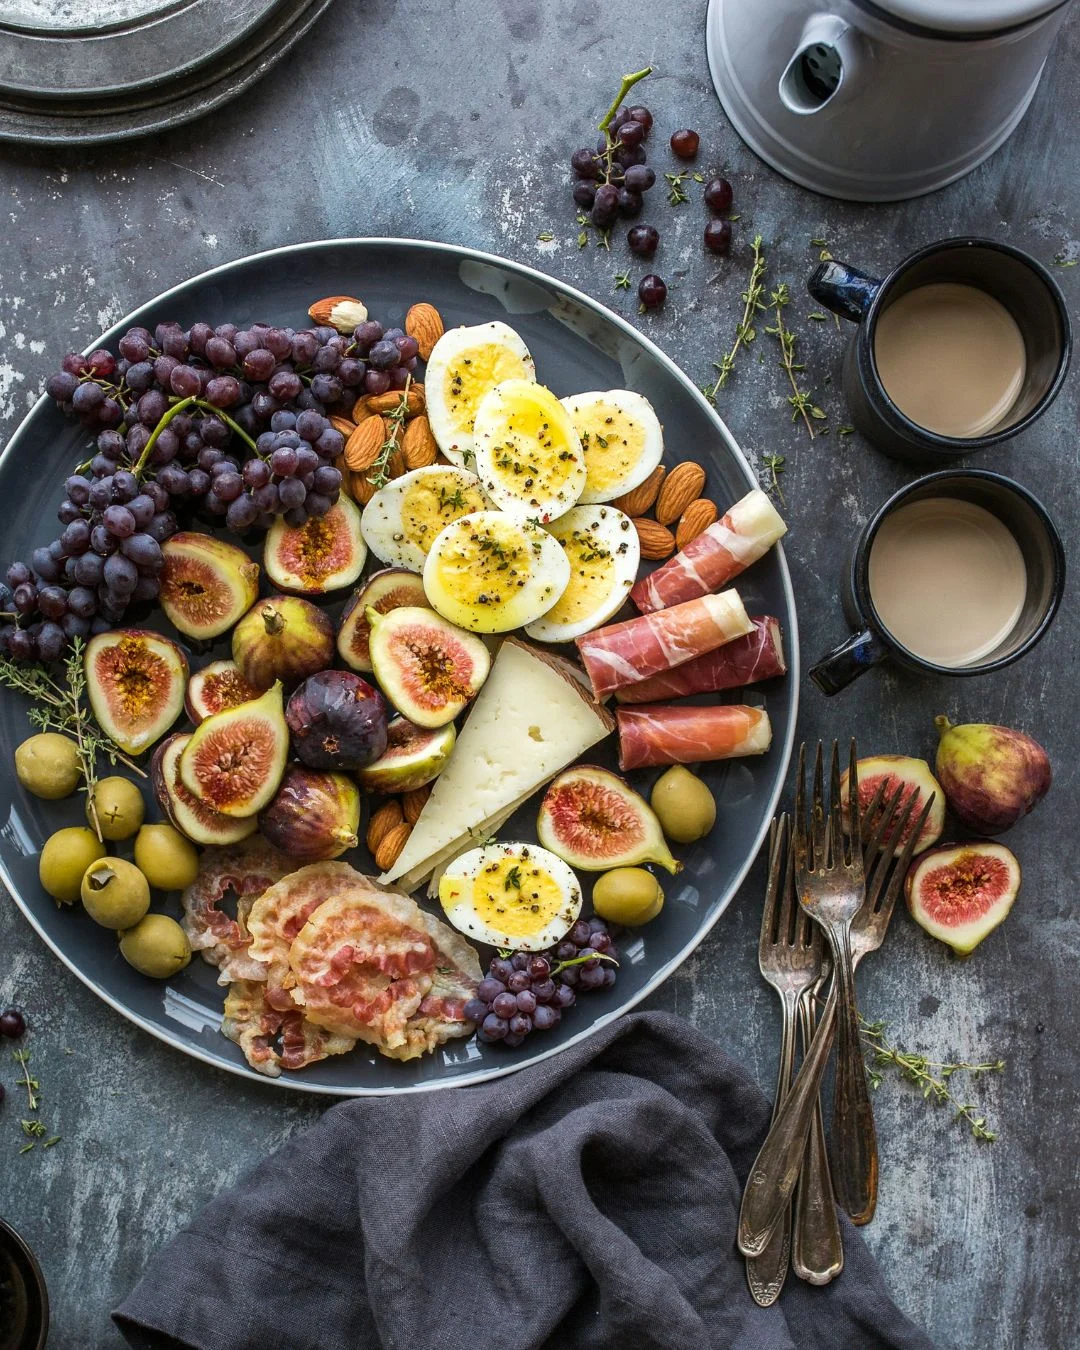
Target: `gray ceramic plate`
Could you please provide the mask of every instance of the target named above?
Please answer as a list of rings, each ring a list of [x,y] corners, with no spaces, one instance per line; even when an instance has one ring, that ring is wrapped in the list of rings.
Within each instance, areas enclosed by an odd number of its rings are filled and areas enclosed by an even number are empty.
[[[535,1033],[516,1051],[462,1041],[407,1065],[389,1061],[363,1048],[270,1081],[249,1070],[239,1050],[218,1032],[223,994],[212,970],[198,958],[168,986],[138,976],[120,957],[114,939],[78,909],[58,909],[38,886],[37,855],[45,837],[59,827],[82,822],[80,798],[49,804],[23,794],[10,770],[0,777],[0,872],[31,924],[65,964],[105,1001],[151,1034],[205,1062],[266,1082],[317,1092],[350,1095],[423,1090],[482,1081],[556,1053],[625,1012],[667,978],[706,935],[735,894],[762,842],[785,778],[794,734],[799,674],[796,617],[788,569],[778,547],[738,580],[749,612],[774,614],[782,620],[789,666],[787,677],[747,691],[746,701],[767,707],[774,726],[774,744],[766,756],[703,767],[720,805],[718,824],[709,839],[677,850],[686,867],[676,880],[663,876],[667,900],[662,916],[621,944],[621,967],[615,987],[583,997],[553,1033]],[[397,240],[353,240],[312,243],[259,254],[200,275],[146,304],[91,345],[112,347],[129,324],[176,319],[186,327],[198,320],[303,324],[308,303],[327,294],[359,294],[382,323],[400,325],[409,304],[422,299],[437,305],[448,326],[503,319],[520,332],[535,358],[539,378],[561,396],[582,390],[629,387],[649,397],[664,424],[669,463],[690,455],[707,466],[709,492],[727,506],[754,485],[752,472],[730,433],[691,382],[660,350],[623,320],[576,290],[515,263],[449,245]],[[45,399],[38,403],[0,457],[0,524],[3,558],[28,557],[33,547],[53,537],[61,482],[84,452],[86,437]],[[0,691],[0,763],[10,766],[14,747],[29,733],[23,698]],[[534,838],[535,802],[509,824],[502,837]],[[616,766],[611,744],[590,753],[590,760]],[[656,773],[632,774],[637,787],[647,791]],[[221,645],[192,661],[196,666],[228,652]],[[178,914],[175,898],[156,897],[156,907]],[[359,849],[352,861],[371,871],[370,858]],[[336,617],[341,601],[327,606]]]

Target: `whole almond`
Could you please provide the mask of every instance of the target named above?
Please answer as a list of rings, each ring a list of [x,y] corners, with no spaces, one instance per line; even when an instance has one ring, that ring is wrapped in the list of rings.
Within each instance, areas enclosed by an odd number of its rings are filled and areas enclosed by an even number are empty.
[[[356,401],[351,410],[352,421],[357,425],[374,414],[368,404],[368,396],[365,395]]]
[[[438,448],[426,415],[420,414],[406,424],[401,446],[407,469],[411,470],[432,465],[438,452]]]
[[[351,419],[335,415],[330,415],[329,420],[332,427],[337,430],[348,439],[355,429],[356,423]]]
[[[413,305],[408,312],[405,321],[405,332],[417,340],[421,360],[427,361],[435,344],[445,331],[443,321],[437,309],[429,303],[424,302]]]
[[[349,494],[359,505],[366,505],[372,498],[377,490],[376,486],[371,482],[367,471],[355,472],[347,469],[349,476]]]
[[[629,492],[615,499],[613,505],[631,517],[642,516],[651,508],[656,500],[666,472],[664,465],[658,465],[645,481]]]
[[[392,452],[387,463],[386,474],[388,481],[395,479],[403,475],[407,470],[407,464],[402,450],[399,448]]]
[[[334,296],[318,301],[309,307],[308,313],[313,322],[320,326],[333,326],[340,334],[351,334],[355,328],[366,321],[368,316],[367,307],[358,299],[346,296]]]
[[[638,517],[631,520],[639,537],[641,558],[648,560],[659,560],[671,556],[676,550],[675,538],[671,531],[659,522],[646,517]]]
[[[369,469],[377,460],[382,446],[387,438],[388,429],[383,417],[373,416],[358,425],[349,437],[344,448],[344,459],[349,468],[358,471]]]
[[[404,816],[401,804],[396,798],[392,798],[372,814],[369,820],[366,836],[367,847],[374,855],[388,833],[404,821]]]
[[[381,871],[386,871],[397,861],[413,828],[408,822],[403,821],[387,832],[374,852],[375,863]]]
[[[688,505],[681,515],[675,534],[677,548],[681,551],[690,542],[718,519],[718,509],[712,501],[706,498],[697,498]]]
[[[432,790],[430,784],[402,794],[402,803],[405,821],[414,826]]]
[[[368,408],[372,413],[383,414],[396,411],[401,405],[403,391],[392,390],[379,395],[368,395],[365,400]],[[411,385],[407,395],[407,416],[412,417],[424,412],[426,407],[426,401],[422,386]]]
[[[705,483],[705,470],[699,465],[691,460],[679,464],[668,473],[656,501],[655,516],[661,524],[668,525],[679,519],[686,507],[699,496]]]

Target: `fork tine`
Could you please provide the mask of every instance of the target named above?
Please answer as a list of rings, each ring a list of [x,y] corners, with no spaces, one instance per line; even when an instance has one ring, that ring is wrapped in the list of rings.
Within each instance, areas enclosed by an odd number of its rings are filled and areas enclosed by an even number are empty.
[[[806,746],[804,741],[799,749],[796,783],[793,831],[793,848],[796,866],[801,871],[806,870],[810,864],[808,856],[808,829],[806,811],[805,773],[806,767]]]
[[[787,816],[783,814],[773,820],[770,833],[769,867],[759,942],[759,961],[763,958],[775,940],[777,905],[780,886],[781,869],[786,838]]]
[[[881,925],[882,932],[887,928],[897,898],[910,864],[916,842],[929,815],[936,793],[932,793],[924,807],[911,833],[897,862],[881,905],[875,916],[875,921]]]
[[[812,829],[813,869],[818,870],[828,867],[826,823],[824,804],[823,759],[823,743],[818,741],[814,771],[812,809]]]
[[[829,825],[831,836],[832,866],[842,866],[846,863],[844,837],[842,818],[842,800],[840,786],[839,747],[835,739],[832,744],[830,767],[830,784]],[[852,825],[853,830],[858,819],[858,801],[856,784],[856,794],[853,798],[856,808]]]
[[[799,929],[800,917],[805,917],[797,899],[795,879],[795,868],[794,849],[789,849],[784,875],[781,913],[778,931],[778,939],[790,945],[800,946]]]
[[[883,840],[886,834],[891,832],[893,821],[904,790],[902,782],[883,804],[880,813],[874,823],[864,847],[864,857],[868,865],[881,849]],[[914,801],[914,793],[911,800]]]
[[[885,846],[880,849],[871,880],[867,888],[865,902],[868,912],[873,913],[893,859],[894,847],[891,842],[902,835],[910,819],[918,797],[916,793],[912,793],[899,815],[895,815],[898,800],[904,790],[902,784],[892,799]]]
[[[879,779],[878,785],[868,805],[861,813],[860,830],[870,828],[882,806],[887,778]]]
[[[848,779],[850,834],[849,844],[850,850],[850,860],[861,859],[862,853],[861,822],[861,811],[859,794],[856,741],[853,736],[850,741]],[[837,773],[836,799],[834,809],[839,820],[842,805],[839,801],[838,755],[834,745],[834,766]]]

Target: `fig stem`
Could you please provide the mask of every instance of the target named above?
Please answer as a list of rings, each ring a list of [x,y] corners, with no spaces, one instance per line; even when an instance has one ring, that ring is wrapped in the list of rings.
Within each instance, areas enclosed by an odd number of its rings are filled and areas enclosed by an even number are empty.
[[[286,626],[286,620],[272,604],[266,604],[260,612],[267,635],[276,635],[282,632]]]
[[[940,739],[948,732],[954,725],[950,720],[946,714],[941,714],[934,717],[934,724]]]

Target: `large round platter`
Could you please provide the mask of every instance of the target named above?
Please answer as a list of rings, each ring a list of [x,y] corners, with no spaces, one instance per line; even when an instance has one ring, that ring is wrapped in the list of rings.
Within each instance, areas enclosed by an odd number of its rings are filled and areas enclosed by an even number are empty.
[[[783,624],[788,676],[730,698],[767,707],[775,730],[772,749],[763,757],[703,766],[703,775],[718,797],[719,819],[709,839],[676,849],[686,866],[678,878],[663,877],[668,901],[660,918],[620,942],[621,967],[615,987],[583,997],[553,1032],[533,1033],[518,1050],[459,1041],[407,1065],[387,1060],[365,1047],[270,1081],[249,1070],[238,1048],[218,1033],[223,997],[213,970],[198,959],[166,986],[146,979],[128,967],[107,934],[78,909],[59,909],[38,885],[37,856],[45,836],[63,825],[81,823],[81,800],[47,803],[24,794],[10,771],[0,776],[0,873],[31,924],[65,964],[106,1002],[152,1035],[209,1064],[279,1086],[338,1095],[382,1094],[478,1083],[557,1053],[623,1013],[660,985],[705,937],[735,894],[761,844],[785,779],[794,733],[799,675],[796,615],[787,564],[778,546],[736,583],[750,613],[775,614]],[[197,320],[302,324],[309,303],[326,295],[359,294],[382,323],[400,324],[409,305],[423,298],[439,308],[448,326],[503,319],[519,331],[535,357],[538,377],[560,396],[582,390],[627,387],[648,396],[664,425],[667,463],[693,457],[707,468],[709,494],[726,507],[754,485],[753,474],[729,431],[687,377],[656,346],[619,317],[572,288],[521,265],[463,248],[417,241],[365,239],[312,243],[262,253],[202,274],[147,303],[91,345],[113,347],[127,326],[175,319],[186,327]],[[86,436],[44,399],[36,405],[0,457],[0,537],[4,559],[23,557],[53,536],[61,483],[83,452]],[[29,732],[22,696],[0,694],[0,760],[10,766],[13,749]],[[502,838],[535,838],[535,800],[502,831]],[[589,759],[615,768],[614,745],[609,742],[590,754]],[[656,771],[630,775],[646,791]],[[374,870],[365,852],[348,859],[364,870]],[[226,653],[222,647],[194,659],[195,666]],[[327,607],[336,618],[341,601]]]

